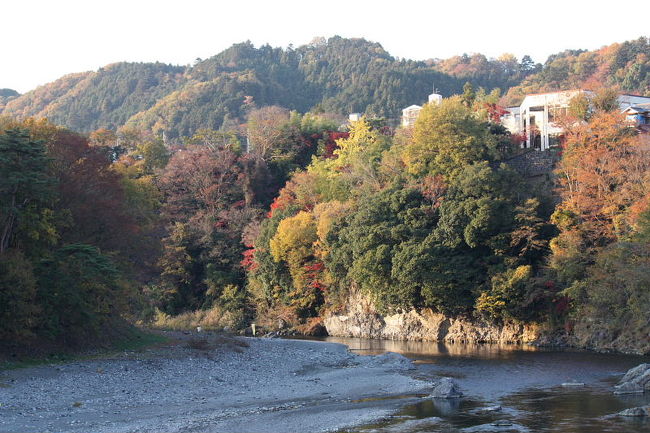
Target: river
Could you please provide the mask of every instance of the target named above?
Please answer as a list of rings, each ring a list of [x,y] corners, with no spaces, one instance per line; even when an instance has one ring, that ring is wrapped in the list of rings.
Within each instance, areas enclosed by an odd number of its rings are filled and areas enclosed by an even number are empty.
[[[650,360],[646,357],[594,353],[582,351],[563,351],[543,349],[527,346],[448,344],[428,342],[413,342],[327,337],[325,341],[346,344],[353,353],[372,355],[390,351],[400,353],[414,360],[418,368],[417,374],[426,378],[449,376],[456,380],[465,395],[461,400],[436,400],[422,397],[421,402],[404,407],[395,417],[381,423],[354,430],[366,432],[465,432],[500,431],[583,433],[604,432],[650,432],[650,423],[647,419],[607,417],[626,408],[650,404],[650,395],[614,395],[611,388],[629,368]],[[562,386],[563,383],[584,383],[584,386]],[[488,411],[484,409],[500,405],[500,410]],[[512,425],[494,426],[498,422]]]

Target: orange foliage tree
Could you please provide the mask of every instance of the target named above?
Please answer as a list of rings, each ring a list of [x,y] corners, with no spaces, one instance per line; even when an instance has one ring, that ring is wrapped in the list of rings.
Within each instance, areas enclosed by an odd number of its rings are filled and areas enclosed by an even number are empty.
[[[605,244],[611,242],[627,230],[626,214],[630,206],[642,197],[647,186],[647,175],[650,164],[650,153],[644,142],[624,120],[620,113],[598,113],[587,123],[575,124],[567,131],[562,160],[557,171],[561,188],[562,203],[559,208],[559,212],[570,213],[578,219],[583,233],[592,244]]]

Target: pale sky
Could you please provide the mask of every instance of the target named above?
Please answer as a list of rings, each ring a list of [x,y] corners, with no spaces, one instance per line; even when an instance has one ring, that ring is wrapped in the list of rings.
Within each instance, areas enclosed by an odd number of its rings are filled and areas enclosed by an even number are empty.
[[[330,0],[315,2],[307,0],[174,0],[4,0],[1,10],[0,88],[11,88],[23,93],[68,73],[95,70],[104,65],[120,61],[158,61],[175,64],[190,64],[198,57],[206,59],[235,43],[250,40],[257,46],[267,43],[275,47],[298,46],[309,42],[316,36],[362,37],[380,43],[393,56],[413,59],[444,58],[459,54],[479,52],[494,58],[507,51],[519,57],[529,53],[536,62],[544,62],[547,55],[571,48],[590,49],[649,35],[650,2],[606,2],[599,0],[545,0],[537,2],[516,0],[416,0],[404,1]]]

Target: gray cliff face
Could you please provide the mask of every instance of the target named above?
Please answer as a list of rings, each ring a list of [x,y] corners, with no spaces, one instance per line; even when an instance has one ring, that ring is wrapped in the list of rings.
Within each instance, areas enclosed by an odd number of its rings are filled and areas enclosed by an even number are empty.
[[[382,315],[377,312],[370,300],[360,295],[354,295],[349,299],[348,310],[345,314],[331,315],[324,319],[324,324],[330,336],[399,340],[481,343],[485,342],[496,343],[532,343],[540,338],[541,330],[538,325],[516,323],[512,322],[499,325],[492,324],[482,320],[459,318],[450,318],[427,309],[420,311],[411,310],[406,312],[388,315]]]

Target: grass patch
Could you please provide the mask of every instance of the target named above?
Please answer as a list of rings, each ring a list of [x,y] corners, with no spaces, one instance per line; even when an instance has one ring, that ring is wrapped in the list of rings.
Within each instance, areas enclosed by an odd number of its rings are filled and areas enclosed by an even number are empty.
[[[81,356],[76,356],[69,353],[53,353],[45,356],[22,356],[18,355],[13,359],[0,359],[0,370],[11,370],[32,367],[48,364],[56,364],[75,360],[81,358]]]
[[[78,360],[99,358],[120,352],[131,352],[168,342],[170,338],[151,332],[147,332],[135,327],[130,327],[122,332],[109,343],[101,347],[83,350],[71,348],[64,349],[49,342],[33,343],[29,348],[19,347],[0,347],[0,370],[11,370],[49,364],[56,364]]]
[[[212,344],[206,339],[198,338],[192,338],[186,342],[186,347],[191,349],[196,350],[208,351],[213,349],[217,346]]]
[[[194,337],[190,338],[185,341],[185,347],[194,350],[205,352],[216,350],[224,351],[234,351],[240,353],[250,345],[245,341],[228,334],[213,334],[211,335],[207,335],[203,337]]]
[[[159,334],[142,330],[138,328],[134,328],[131,334],[116,341],[112,346],[112,351],[136,351],[151,346],[163,344],[169,341],[169,338]]]

